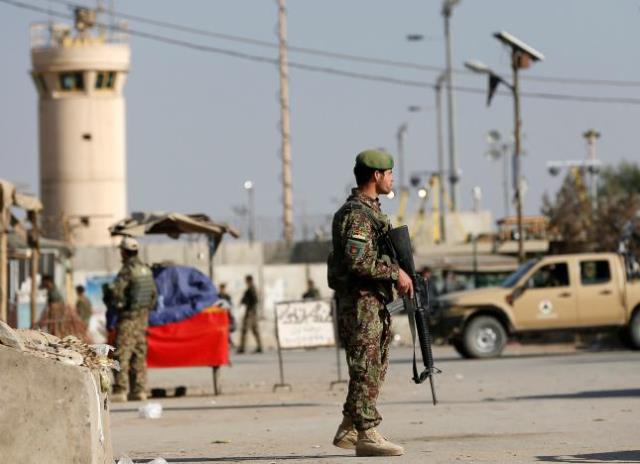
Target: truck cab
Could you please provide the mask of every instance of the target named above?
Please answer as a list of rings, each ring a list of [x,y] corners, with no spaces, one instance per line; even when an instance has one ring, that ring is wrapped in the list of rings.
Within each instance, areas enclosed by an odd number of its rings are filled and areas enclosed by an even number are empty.
[[[599,329],[619,329],[627,344],[636,349],[640,348],[640,280],[630,280],[626,274],[623,258],[616,253],[587,253],[567,255],[556,255],[526,262],[503,282],[502,286],[447,294],[438,299],[435,330],[438,334],[449,340],[462,356],[475,358],[499,356],[509,338],[518,338],[530,333],[539,333],[547,331],[565,331],[578,332]]]

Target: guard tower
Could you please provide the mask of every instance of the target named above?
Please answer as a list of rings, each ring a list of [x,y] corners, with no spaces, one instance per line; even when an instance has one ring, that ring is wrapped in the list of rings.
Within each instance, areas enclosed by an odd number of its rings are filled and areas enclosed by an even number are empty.
[[[130,51],[126,33],[107,33],[106,27],[96,23],[96,11],[83,8],[76,8],[74,28],[61,24],[35,24],[31,26],[31,39],[32,77],[38,92],[39,136],[40,195],[43,201],[42,225],[46,236],[68,241],[77,246],[111,245],[108,227],[126,216],[125,108],[123,90],[130,63]]]

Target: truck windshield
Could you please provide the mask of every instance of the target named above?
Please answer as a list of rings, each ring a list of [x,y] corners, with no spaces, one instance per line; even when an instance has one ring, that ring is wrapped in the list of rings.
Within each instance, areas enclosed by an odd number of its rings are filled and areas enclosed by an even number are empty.
[[[515,272],[511,274],[502,282],[501,286],[504,288],[510,288],[514,286],[518,282],[522,276],[528,272],[534,265],[538,260],[530,260],[521,265]]]

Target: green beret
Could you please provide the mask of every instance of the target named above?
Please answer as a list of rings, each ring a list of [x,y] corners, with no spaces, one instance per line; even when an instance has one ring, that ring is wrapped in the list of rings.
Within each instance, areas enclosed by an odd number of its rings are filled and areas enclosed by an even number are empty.
[[[356,160],[356,166],[360,165],[379,170],[388,170],[393,169],[394,165],[393,157],[388,153],[378,150],[365,150],[357,155]]]

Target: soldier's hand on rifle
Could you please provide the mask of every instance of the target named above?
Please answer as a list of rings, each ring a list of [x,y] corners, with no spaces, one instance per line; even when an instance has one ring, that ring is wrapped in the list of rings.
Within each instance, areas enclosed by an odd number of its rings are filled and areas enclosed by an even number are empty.
[[[396,283],[396,288],[398,292],[402,295],[407,295],[411,298],[413,298],[414,291],[412,279],[410,277],[404,270],[400,268],[399,273],[398,279]]]

